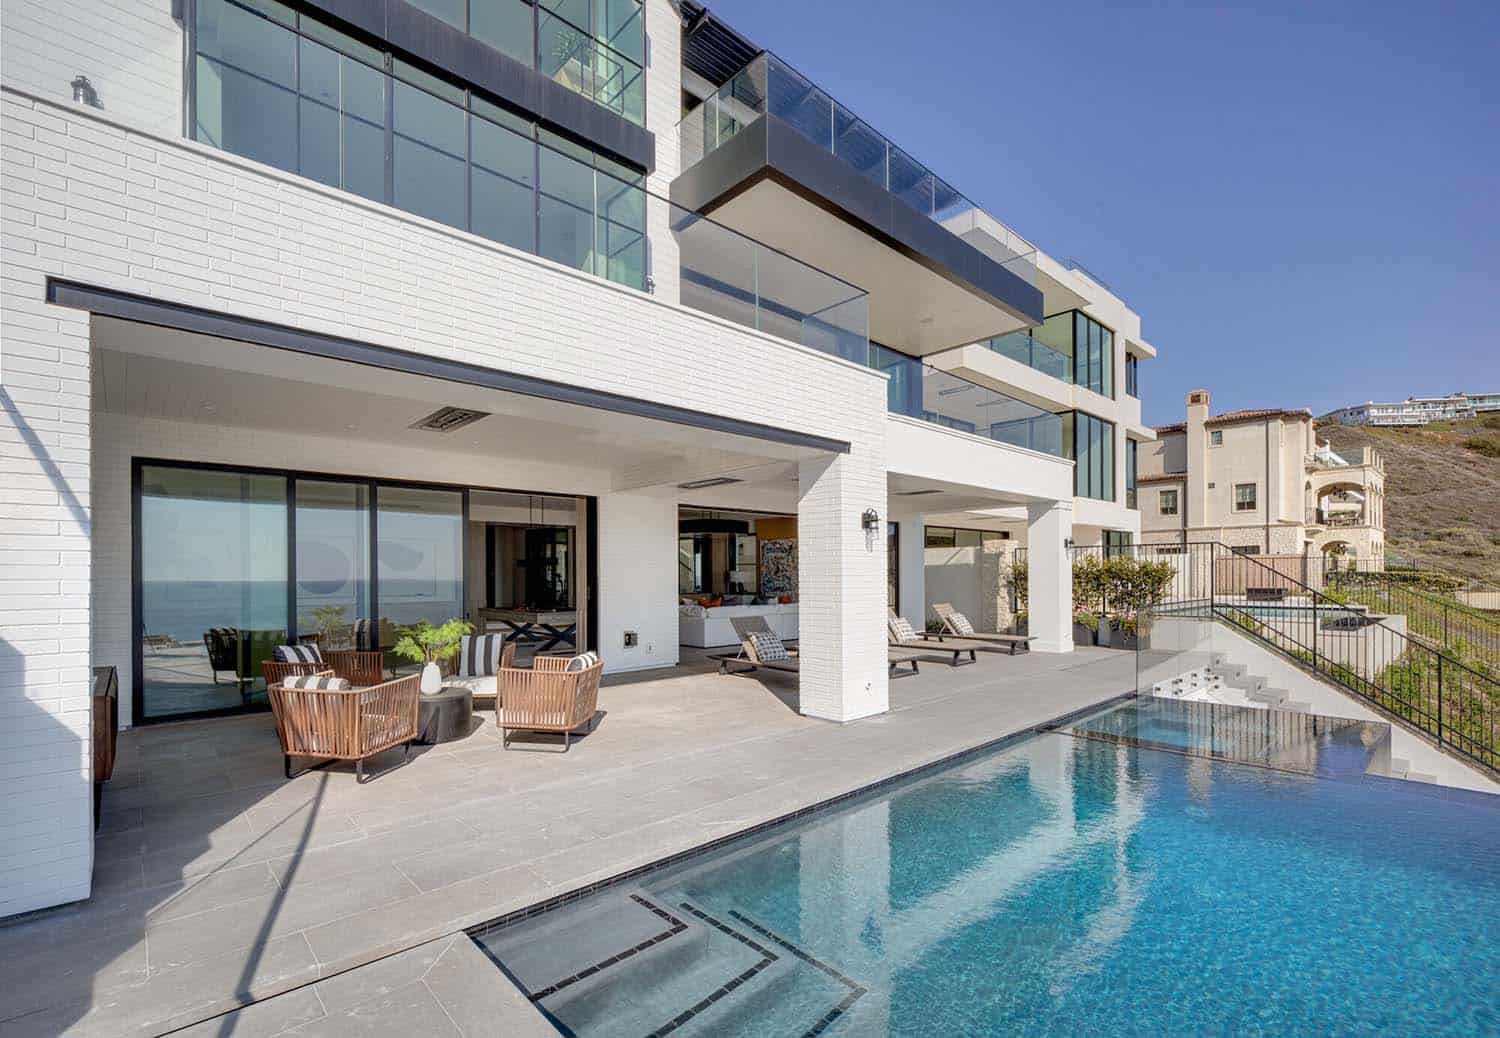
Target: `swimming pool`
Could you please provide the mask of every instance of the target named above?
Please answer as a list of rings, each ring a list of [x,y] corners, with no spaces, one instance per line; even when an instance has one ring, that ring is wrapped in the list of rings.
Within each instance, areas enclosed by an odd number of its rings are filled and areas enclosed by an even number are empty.
[[[1132,704],[1066,731],[1046,733],[876,791],[475,938],[568,1034],[611,1035],[1359,1034],[1473,1035],[1500,1031],[1500,798],[1369,776],[1348,738],[1331,740],[1306,772],[1216,758],[1237,756],[1233,742],[1205,745],[1174,721],[1171,704]],[[1132,744],[1131,725],[1163,749]]]

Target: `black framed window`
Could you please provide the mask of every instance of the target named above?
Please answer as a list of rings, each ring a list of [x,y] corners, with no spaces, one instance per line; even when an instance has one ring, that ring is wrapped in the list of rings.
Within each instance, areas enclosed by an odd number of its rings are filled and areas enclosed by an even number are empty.
[[[1233,490],[1234,498],[1234,510],[1238,512],[1257,510],[1257,486],[1253,483],[1234,484]]]
[[[1125,477],[1126,507],[1133,509],[1137,509],[1137,440],[1127,439],[1125,445],[1125,458],[1126,470]]]
[[[1175,516],[1179,514],[1179,492],[1176,488],[1159,491],[1159,514],[1166,516]]]
[[[1127,354],[1125,361],[1125,393],[1132,398],[1139,398],[1138,375],[1138,358],[1132,354]]]
[[[1080,311],[1074,311],[1074,383],[1104,396],[1114,398],[1113,357],[1113,331]]]
[[[276,0],[194,0],[190,131],[196,140],[548,258],[641,290],[647,283],[645,175],[562,137],[541,131],[531,120]],[[555,16],[584,16],[603,27],[640,23],[637,0],[597,1]],[[424,9],[459,25],[464,4],[459,0],[432,0]],[[482,16],[500,18],[505,5],[498,2]],[[529,21],[533,6],[518,2]]]
[[[1005,531],[996,531],[936,526],[926,526],[924,532],[924,545],[929,548],[970,548],[979,547],[986,542],[1009,539],[1009,533]]]
[[[1129,531],[1111,530],[1105,529],[1103,533],[1103,547],[1105,557],[1131,556],[1133,548],[1133,534]]]
[[[1116,501],[1114,448],[1115,442],[1115,427],[1112,423],[1081,411],[1072,413],[1072,422],[1064,422],[1064,433],[1071,431],[1071,437],[1065,436],[1066,455],[1075,460],[1075,495],[1099,500]]]

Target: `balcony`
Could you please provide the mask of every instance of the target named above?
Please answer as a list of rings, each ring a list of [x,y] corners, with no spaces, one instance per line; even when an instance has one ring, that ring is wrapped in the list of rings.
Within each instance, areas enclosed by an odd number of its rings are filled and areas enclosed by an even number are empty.
[[[871,350],[870,365],[889,374],[888,411],[941,426],[1061,458],[1066,457],[1062,416],[1044,410],[876,344]]]
[[[993,352],[1017,361],[1034,370],[1066,382],[1072,382],[1073,370],[1073,360],[1072,356],[1050,346],[1034,336],[1030,330],[1010,333],[987,340],[984,345]]]
[[[682,171],[672,186],[672,201],[746,231],[872,292],[871,336],[921,356],[1036,325],[1042,320],[1042,292],[1037,288],[1036,249],[772,54],[763,53],[687,114],[679,126]],[[981,230],[984,248],[974,242]]]

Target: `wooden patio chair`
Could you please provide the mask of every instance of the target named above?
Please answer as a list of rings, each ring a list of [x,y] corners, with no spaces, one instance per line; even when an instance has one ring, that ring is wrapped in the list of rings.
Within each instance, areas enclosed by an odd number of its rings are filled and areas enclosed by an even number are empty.
[[[950,603],[934,603],[932,608],[942,624],[942,630],[934,635],[939,642],[952,637],[964,638],[976,641],[987,642],[1008,648],[1010,654],[1014,655],[1020,647],[1029,650],[1030,643],[1036,636],[1000,633],[979,632],[975,631],[972,624],[964,614],[954,609]]]
[[[293,677],[316,676],[337,673],[330,670],[328,662],[283,662],[272,660],[262,661],[263,678],[268,689],[273,685],[280,685],[286,678]]]
[[[330,650],[323,653],[327,666],[331,667],[336,675],[349,681],[352,686],[363,687],[378,685],[384,680],[384,652],[347,649],[345,650]]]
[[[363,783],[365,759],[404,743],[407,755],[418,733],[419,675],[413,674],[369,687],[344,689],[290,689],[279,683],[267,687],[283,752],[286,777],[293,778],[292,757],[297,756],[356,761],[356,781]],[[333,678],[335,672],[325,669],[312,676]]]
[[[501,667],[496,676],[496,725],[502,729],[502,749],[509,749],[510,732],[520,730],[559,733],[563,735],[563,753],[569,749],[572,734],[587,723],[589,732],[593,731],[597,710],[597,698],[603,663],[596,656],[592,663],[579,669],[568,670],[570,664],[582,657],[552,657],[540,656],[535,658],[531,668]]]

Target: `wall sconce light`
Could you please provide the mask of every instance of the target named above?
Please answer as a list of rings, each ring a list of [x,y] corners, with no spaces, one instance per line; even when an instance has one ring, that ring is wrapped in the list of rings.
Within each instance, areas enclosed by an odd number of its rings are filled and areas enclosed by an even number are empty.
[[[879,516],[875,509],[871,508],[864,511],[862,515],[862,528],[867,531],[872,531],[876,529],[880,521]]]
[[[99,107],[97,92],[85,75],[80,74],[71,81],[74,102],[92,107]]]

